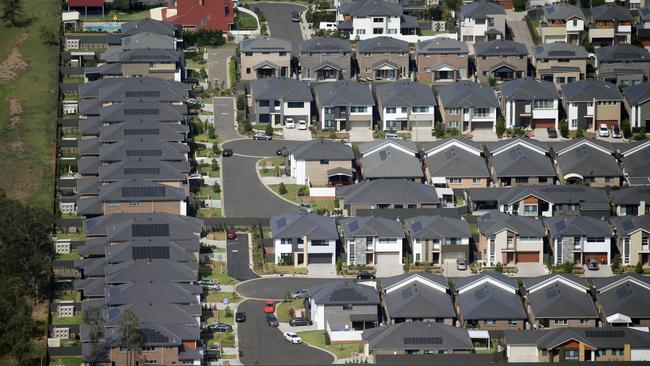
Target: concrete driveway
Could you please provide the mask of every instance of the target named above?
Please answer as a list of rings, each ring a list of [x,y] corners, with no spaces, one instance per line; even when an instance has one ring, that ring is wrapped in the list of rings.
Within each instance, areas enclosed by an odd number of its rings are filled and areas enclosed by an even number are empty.
[[[215,97],[213,100],[213,112],[215,132],[216,134],[226,141],[243,137],[238,132],[235,116],[236,110],[235,99],[232,97]]]
[[[215,86],[222,88],[229,88],[231,87],[229,79],[228,60],[229,58],[234,56],[236,50],[233,48],[218,48],[216,49],[208,49],[208,80]]]
[[[542,276],[546,274],[546,271],[543,264],[539,263],[516,263],[517,273],[514,277],[523,277],[527,278],[532,277]]]
[[[612,273],[611,265],[605,265],[601,264],[598,270],[589,270],[586,265],[583,266],[584,270],[584,276],[590,278],[606,277],[610,277],[613,276],[613,271]]]
[[[308,264],[307,267],[309,277],[318,278],[336,278],[337,274],[335,264]]]
[[[367,142],[372,141],[374,140],[373,136],[373,132],[372,129],[368,128],[362,128],[356,127],[358,128],[351,128],[349,132],[350,140],[352,142]]]
[[[420,142],[435,141],[435,138],[432,133],[432,128],[424,127],[413,127],[411,133],[411,140],[415,142]]]
[[[495,131],[491,129],[476,129],[472,131],[473,139],[475,141],[483,142],[487,142],[498,141],[498,138]]]
[[[291,12],[296,11],[303,12],[307,9],[303,6],[298,4],[282,3],[256,3],[252,4],[251,9],[259,8],[263,13],[266,19],[269,30],[271,36],[291,41],[293,53],[296,57],[299,53],[299,44],[303,41],[303,37],[300,25],[300,23],[291,21]]]
[[[442,265],[443,275],[450,278],[457,278],[471,276],[473,272],[469,268],[461,271],[457,269],[457,263],[455,259],[446,259]]]
[[[392,264],[388,264],[382,263],[381,265],[377,265],[375,274],[377,278],[384,278],[399,275],[404,273],[403,265],[398,263]]]
[[[559,134],[559,130],[558,133],[558,137],[556,138],[551,138],[548,136],[548,132],[546,128],[535,128],[533,131],[535,139],[542,142],[556,142],[564,140]]]
[[[514,41],[519,42],[525,44],[528,49],[529,55],[533,55],[534,43],[526,22],[523,20],[523,16],[527,13],[523,12],[519,12],[507,11],[506,18],[507,16],[507,24],[510,28],[512,32]]]
[[[228,274],[232,277],[240,281],[251,280],[249,279],[259,278],[259,276],[252,271],[249,266],[249,250],[248,235],[244,233],[240,233],[236,240],[231,240],[227,242],[227,264]]]
[[[297,128],[287,128],[283,126],[283,135],[285,140],[304,141],[310,141],[312,138],[311,132],[309,129],[305,130],[300,130]]]

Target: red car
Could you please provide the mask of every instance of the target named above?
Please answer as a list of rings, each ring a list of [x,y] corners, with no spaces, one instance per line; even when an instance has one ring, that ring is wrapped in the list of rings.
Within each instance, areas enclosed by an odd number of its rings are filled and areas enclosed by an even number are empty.
[[[235,240],[237,237],[237,235],[235,231],[227,231],[226,236],[228,241],[229,240]]]
[[[270,301],[266,301],[264,305],[264,313],[269,314],[270,314],[274,313],[275,309],[275,305],[273,301],[269,300]]]

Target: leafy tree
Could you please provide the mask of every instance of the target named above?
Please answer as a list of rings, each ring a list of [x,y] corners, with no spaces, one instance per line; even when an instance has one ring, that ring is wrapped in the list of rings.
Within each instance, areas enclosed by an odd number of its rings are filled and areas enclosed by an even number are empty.
[[[97,308],[91,306],[84,310],[82,314],[83,323],[89,328],[89,333],[88,337],[90,348],[89,354],[85,357],[85,361],[92,366],[95,366],[99,361],[99,356],[103,350],[100,341],[105,337],[105,322],[101,311]]]
[[[526,0],[514,0],[513,3],[513,4],[515,11],[524,11],[526,6]]]
[[[121,317],[119,326],[120,338],[120,344],[122,348],[126,349],[127,357],[126,366],[134,366],[138,363],[142,349],[142,336],[139,327],[139,321],[134,313],[130,310],[125,310]]]
[[[253,131],[252,130],[252,125],[249,121],[245,122],[244,126],[244,130],[247,132]]]
[[[57,34],[48,28],[44,26],[43,25],[40,29],[40,36],[43,43],[48,46],[57,46],[59,43],[59,38]]]
[[[212,150],[215,155],[217,155],[221,154],[221,150],[219,146],[217,144],[213,144],[212,146]]]
[[[563,138],[567,138],[569,134],[568,124],[566,120],[564,119],[562,119],[559,123],[559,130],[560,134]]]
[[[268,136],[273,136],[273,128],[270,122],[268,125],[267,123],[265,130],[265,134]]]
[[[579,128],[576,131],[576,136],[574,137],[578,138],[582,138],[584,137],[584,133],[583,129]]]
[[[214,126],[210,125],[209,125],[207,129],[208,137],[210,139],[215,139],[217,137],[216,135]]]
[[[215,193],[219,193],[221,192],[221,188],[219,183],[217,182],[216,181],[212,187],[212,191]]]
[[[623,121],[621,125],[621,130],[623,134],[624,138],[628,139],[632,137],[632,132],[629,120],[627,120],[627,119]]]
[[[639,274],[643,274],[644,272],[643,266],[641,262],[637,262],[636,266],[635,267],[635,273]]]
[[[497,272],[501,272],[502,274],[503,270],[503,267],[501,263],[499,262],[497,262],[495,266],[495,269],[493,269]]]
[[[11,26],[16,26],[20,23],[20,19],[24,16],[24,12],[23,5],[21,0],[2,0],[1,4],[2,10],[2,14],[0,17],[0,19],[11,24]]]
[[[246,96],[242,95],[239,95],[237,98],[237,109],[242,111],[246,109],[247,105],[247,103]]]
[[[211,169],[214,171],[218,171],[220,170],[220,166],[218,160],[216,159],[212,159],[211,165]]]
[[[284,195],[288,193],[288,191],[284,183],[282,182],[279,184],[278,191],[281,195]]]
[[[570,274],[573,272],[574,267],[574,263],[573,263],[569,261],[562,263],[560,266],[561,270],[565,273]]]
[[[503,117],[499,116],[497,119],[496,124],[496,133],[499,138],[501,138],[504,134],[506,130],[506,128],[505,121]]]
[[[443,128],[441,121],[440,123],[439,121],[435,123],[434,132],[434,134],[436,138],[440,138],[444,137],[445,133],[444,126]]]
[[[12,314],[6,326],[8,332],[2,336],[10,346],[10,352],[14,359],[17,365],[28,365],[28,358],[32,350],[32,341],[33,321],[31,317],[31,310],[28,306],[26,311],[19,311]]]

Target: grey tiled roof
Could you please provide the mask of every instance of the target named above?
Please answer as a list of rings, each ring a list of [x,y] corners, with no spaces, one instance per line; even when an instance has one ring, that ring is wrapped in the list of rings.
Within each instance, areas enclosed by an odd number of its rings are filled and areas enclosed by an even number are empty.
[[[521,55],[525,56],[529,54],[525,44],[521,43],[503,39],[499,39],[491,41],[477,43],[474,45],[475,51],[476,56],[493,56],[516,55]]]
[[[100,108],[99,121],[109,123],[113,122],[150,121],[158,121],[162,122],[169,121],[179,122],[185,119],[184,115],[188,113],[186,105],[174,105],[167,103],[148,101],[139,101],[131,100]]]
[[[550,158],[545,154],[535,151],[537,149],[546,150],[537,142],[532,140],[515,138],[515,139],[506,140],[490,145],[490,150],[492,154],[490,158],[493,168],[497,177],[555,177],[555,170],[552,165]]]
[[[404,238],[404,232],[400,221],[380,217],[370,216],[365,216],[363,217],[351,217],[343,219],[340,222],[341,229],[345,238],[362,237],[397,238]]]
[[[441,275],[436,275],[431,273],[423,272],[406,272],[399,275],[383,278],[381,280],[381,286],[384,291],[392,287],[397,286],[397,287],[408,286],[407,281],[414,279],[416,279],[427,282],[431,282],[440,286],[447,290],[448,288],[448,279]]]
[[[445,108],[476,107],[482,107],[495,108],[499,106],[495,95],[493,89],[487,86],[468,81],[460,81],[447,85],[441,86],[439,89],[439,96],[441,103]]]
[[[170,123],[163,123],[154,121],[144,122],[130,122],[116,123],[102,128],[99,134],[100,141],[105,142],[117,142],[123,140],[141,140],[139,139],[175,142],[184,142],[189,129],[187,125],[174,124]]]
[[[497,201],[499,205],[509,205],[519,201],[531,195],[536,196],[548,202],[556,204],[565,204],[574,203],[583,205],[584,204],[592,206],[602,206],[602,208],[609,208],[609,201],[606,192],[600,189],[583,186],[567,185],[552,185],[550,186],[518,186],[507,188],[490,188],[468,189],[467,191],[472,201],[492,200]]]
[[[240,46],[240,52],[292,52],[292,47],[291,42],[287,41],[288,40],[272,37],[259,37],[257,38],[252,38],[241,41]]]
[[[599,316],[592,299],[588,292],[589,288],[585,281],[571,276],[559,274],[552,274],[536,278],[532,281],[528,280],[523,281],[528,292],[527,296],[535,319],[578,318],[583,318],[598,319]],[[572,286],[579,286],[583,288],[579,290]],[[566,284],[566,280],[570,285]]]
[[[379,84],[375,86],[378,102],[382,107],[405,106],[436,106],[437,104],[431,88],[427,85],[416,82],[403,80],[395,82]]]
[[[584,177],[608,177],[606,176],[617,177],[623,175],[619,166],[616,160],[612,154],[611,150],[593,142],[592,140],[578,139],[568,142],[564,147],[559,147],[556,151],[556,160],[562,174],[566,175],[571,174],[578,174]],[[602,151],[601,149],[609,150],[611,152]]]
[[[197,295],[202,294],[202,288],[197,285],[178,283],[173,283],[165,281],[144,281],[140,282],[132,282],[105,288],[105,297],[107,305],[115,306],[139,303],[150,303],[152,299],[157,299],[157,303],[162,304],[198,304]]]
[[[176,283],[189,283],[197,280],[198,270],[197,263],[185,263],[173,261],[166,259],[139,259],[105,266],[105,280],[107,284],[111,284],[126,283],[134,280],[141,281],[166,281]]]
[[[309,84],[303,81],[293,79],[277,78],[265,78],[254,80],[251,84],[251,93],[254,100],[281,100],[286,102],[291,101],[295,101],[312,102],[312,97],[311,90]]]
[[[606,316],[610,316],[619,313],[633,318],[650,319],[650,281],[647,277],[630,272],[614,277],[593,279],[598,292],[598,299]]]
[[[584,216],[557,216],[555,217],[544,218],[544,221],[550,233],[551,237],[556,238],[564,236],[578,236],[601,237],[611,237],[612,234],[607,221],[597,219],[592,217]]]
[[[91,98],[97,98],[101,101],[121,102],[127,99],[160,101],[175,102],[184,101],[188,96],[189,86],[180,82],[175,81],[143,77],[145,78],[107,78],[80,84],[79,88],[79,92],[82,99]]]
[[[415,239],[436,239],[443,240],[449,238],[467,238],[471,236],[467,222],[464,220],[451,217],[441,216],[425,216],[420,216],[409,218],[405,220],[405,226],[410,238]]]
[[[633,18],[631,14],[630,10],[624,7],[612,3],[599,6],[595,7],[591,9],[591,17],[593,21],[609,21],[613,20],[620,21],[631,21]]]
[[[613,84],[599,80],[587,79],[561,85],[562,94],[567,101],[572,102],[592,102],[593,100],[618,101],[622,101],[623,98],[617,86]]]
[[[100,58],[105,61],[111,63],[176,63],[183,60],[183,55],[180,51],[165,49],[141,48],[135,49],[118,51],[109,50],[102,54]]]
[[[376,37],[359,41],[357,47],[358,53],[408,53],[410,49],[409,43],[405,41],[399,40],[391,37],[385,36]]]
[[[469,51],[466,43],[457,40],[441,37],[431,39],[419,42],[416,45],[416,50],[417,54],[468,54]]]
[[[143,323],[139,323],[139,331],[142,335],[141,342],[143,347],[146,346],[154,347],[159,346],[183,346],[183,341],[198,341],[200,338],[200,329],[195,326],[189,326],[177,324]],[[118,326],[117,328],[106,328],[106,336],[108,342],[114,346],[118,346],[121,342],[122,334]]]
[[[84,231],[87,236],[106,236],[117,230],[122,229],[122,226],[130,227],[135,224],[166,224],[172,226],[177,232],[169,232],[179,237],[186,233],[188,238],[192,239],[201,233],[203,222],[201,219],[187,216],[182,216],[165,213],[116,213],[85,220],[84,225]],[[150,237],[162,237],[164,236],[152,235]]]
[[[622,162],[626,172],[631,177],[646,177],[650,176],[650,141],[646,140],[647,141],[640,141],[627,144],[622,148],[620,149]]]
[[[322,140],[313,140],[299,144],[289,152],[296,160],[315,161],[322,160],[341,161],[354,160],[354,154],[352,148],[348,145],[342,143]]]
[[[447,293],[438,291],[428,286],[417,282],[414,282],[403,288],[392,291],[383,295],[383,300],[389,317],[393,319],[396,318],[422,318],[426,319],[441,318],[455,318],[456,316],[450,297]]]
[[[132,241],[110,244],[105,240],[96,240],[96,246],[101,246],[102,252],[105,256],[107,263],[120,263],[138,259],[151,258],[162,258],[177,262],[196,264],[196,260],[195,253],[199,251],[200,245],[199,240],[174,241],[158,238],[146,238]]]
[[[186,144],[182,144],[177,142],[172,142],[158,141],[154,139],[127,139],[116,143],[102,145],[99,149],[99,154],[102,161],[111,162],[120,161],[129,158],[133,158],[147,160],[180,161],[186,161],[189,148]]]
[[[639,105],[644,103],[650,99],[650,82],[648,82],[641,84],[627,87],[623,89],[623,94],[630,105]]]
[[[390,16],[401,16],[403,12],[401,5],[382,0],[353,0],[340,5],[338,11],[341,14],[350,15],[354,17]]]
[[[99,190],[100,199],[105,202],[149,201],[182,201],[186,199],[186,194],[184,189],[154,182],[131,178],[101,186]]]
[[[342,305],[346,304],[361,305],[378,305],[380,302],[379,296],[376,289],[371,286],[362,284],[349,280],[342,281],[340,280],[333,281],[311,287],[307,289],[311,299],[318,305]]]
[[[536,59],[588,59],[588,54],[584,47],[564,42],[553,42],[555,43],[544,44],[535,46],[533,50]]]
[[[363,341],[368,343],[370,350],[381,351],[383,350],[388,351],[414,349],[415,348],[425,350],[472,350],[473,346],[468,331],[464,329],[436,323],[418,322],[406,322],[392,325],[388,325],[370,329],[364,331],[362,335]],[[428,341],[430,338],[439,339],[439,342],[432,343]]]
[[[457,295],[457,300],[463,319],[468,320],[527,320],[519,295],[516,293],[510,292],[489,282],[485,282],[477,286],[461,293]],[[455,281],[457,291],[462,291],[462,288],[486,276],[490,277],[508,285],[516,290],[516,284],[513,279],[496,275],[492,272],[484,274],[460,279]]]
[[[198,326],[196,318],[201,316],[201,311],[200,306],[192,305],[160,304],[156,303],[140,303],[121,306],[105,310],[108,326],[119,326],[122,316],[127,309],[135,314],[139,321],[144,322],[151,322],[163,324],[181,324]]]
[[[480,19],[485,19],[488,15],[492,15],[499,14],[505,15],[505,10],[499,5],[490,1],[480,0],[481,1],[476,1],[466,4],[461,7],[461,19],[469,18]]]
[[[627,44],[617,44],[615,45],[601,47],[596,50],[597,61],[600,62],[616,63],[639,62],[650,62],[650,52],[645,48]]]
[[[148,160],[131,159],[120,162],[101,166],[99,170],[99,180],[106,182],[112,182],[135,178],[153,181],[185,181],[187,172],[189,174],[189,164],[187,164],[187,169],[181,170],[167,162],[155,160]]]
[[[642,230],[650,233],[650,215],[643,215],[641,216],[633,216],[613,217],[611,221],[615,228],[620,240],[621,237],[628,236],[634,232],[638,230]],[[636,201],[635,204],[639,204],[639,201]]]
[[[581,8],[577,6],[568,4],[555,4],[544,7],[544,15],[546,19],[551,20],[567,20],[571,18],[577,17],[584,20],[585,18],[584,14]]]
[[[418,151],[417,145],[413,142],[406,140],[402,139],[390,138],[385,138],[383,139],[377,139],[372,141],[359,144],[359,151],[362,156],[372,151],[382,147],[392,145],[396,145],[403,149],[408,151],[415,155]]]
[[[296,213],[287,213],[285,214],[275,215],[270,218],[270,224],[273,238],[301,238],[307,235],[309,240],[338,240],[338,233],[335,222],[332,218],[322,216],[314,214]]]
[[[637,205],[641,201],[650,202],[650,187],[638,186],[640,187],[635,187],[623,188],[610,192],[610,196],[612,197],[612,203],[619,205]]]
[[[364,179],[389,178],[423,178],[422,166],[418,158],[411,154],[405,152],[391,145],[386,145],[378,151],[371,154],[366,154],[360,159],[360,163]]]
[[[344,52],[351,53],[351,46],[349,41],[337,38],[323,37],[319,37],[315,38],[309,39],[300,43],[300,53],[323,53]]]
[[[406,180],[398,179],[377,179],[379,180],[366,181],[353,185],[337,188],[336,192],[336,196],[345,200],[345,204],[389,204],[393,203],[398,204],[435,204],[439,203],[435,188],[431,186]]]
[[[546,81],[527,77],[506,82],[501,85],[501,91],[505,100],[519,100],[530,101],[543,99],[548,100],[556,100],[560,98],[558,93],[553,83]]]
[[[560,328],[548,330],[505,330],[505,335],[506,343],[510,345],[522,345],[535,346],[541,349],[548,349],[556,347],[571,340],[577,340],[595,349],[602,348],[624,348],[625,345],[629,345],[634,349],[640,348],[647,349],[650,345],[650,337],[647,332],[630,328],[618,327],[616,331],[610,332],[603,331],[603,328],[590,328],[575,327],[571,328]]]
[[[135,34],[145,32],[149,32],[171,36],[174,36],[178,28],[175,25],[168,23],[147,18],[147,19],[138,20],[125,23],[121,25],[122,34],[127,35]]]
[[[314,86],[314,93],[319,107],[340,106],[375,106],[374,98],[370,89],[369,84],[359,83],[343,80],[341,81],[320,83]]]
[[[643,22],[650,20],[650,8],[646,7],[640,7],[642,8],[638,9],[640,20],[645,21]]]
[[[488,220],[482,216],[479,222],[479,230],[481,234],[490,237],[505,229],[516,233],[522,237],[543,237],[545,234],[545,230],[541,221],[531,217],[503,215],[499,215],[492,220]]]
[[[163,49],[175,49],[175,39],[169,36],[148,32],[144,32],[142,33],[138,33],[131,36],[126,36],[121,39],[122,48],[125,49],[148,48]]]

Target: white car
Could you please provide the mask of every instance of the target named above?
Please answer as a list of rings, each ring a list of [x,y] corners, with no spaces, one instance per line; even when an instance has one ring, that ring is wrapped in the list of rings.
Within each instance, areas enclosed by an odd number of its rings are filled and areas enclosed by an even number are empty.
[[[291,118],[287,118],[285,121],[285,127],[289,129],[292,129],[296,127],[294,120]]]
[[[600,124],[598,131],[598,136],[601,137],[609,137],[609,129],[607,125],[605,124]]]
[[[402,139],[399,135],[392,133],[386,133],[385,136],[385,138],[396,139]]]
[[[297,126],[298,126],[298,130],[307,130],[307,124],[305,120],[299,120]]]
[[[292,332],[288,332],[284,333],[284,339],[291,343],[296,344],[300,344],[303,342],[302,341],[301,337],[296,334],[298,333]]]

